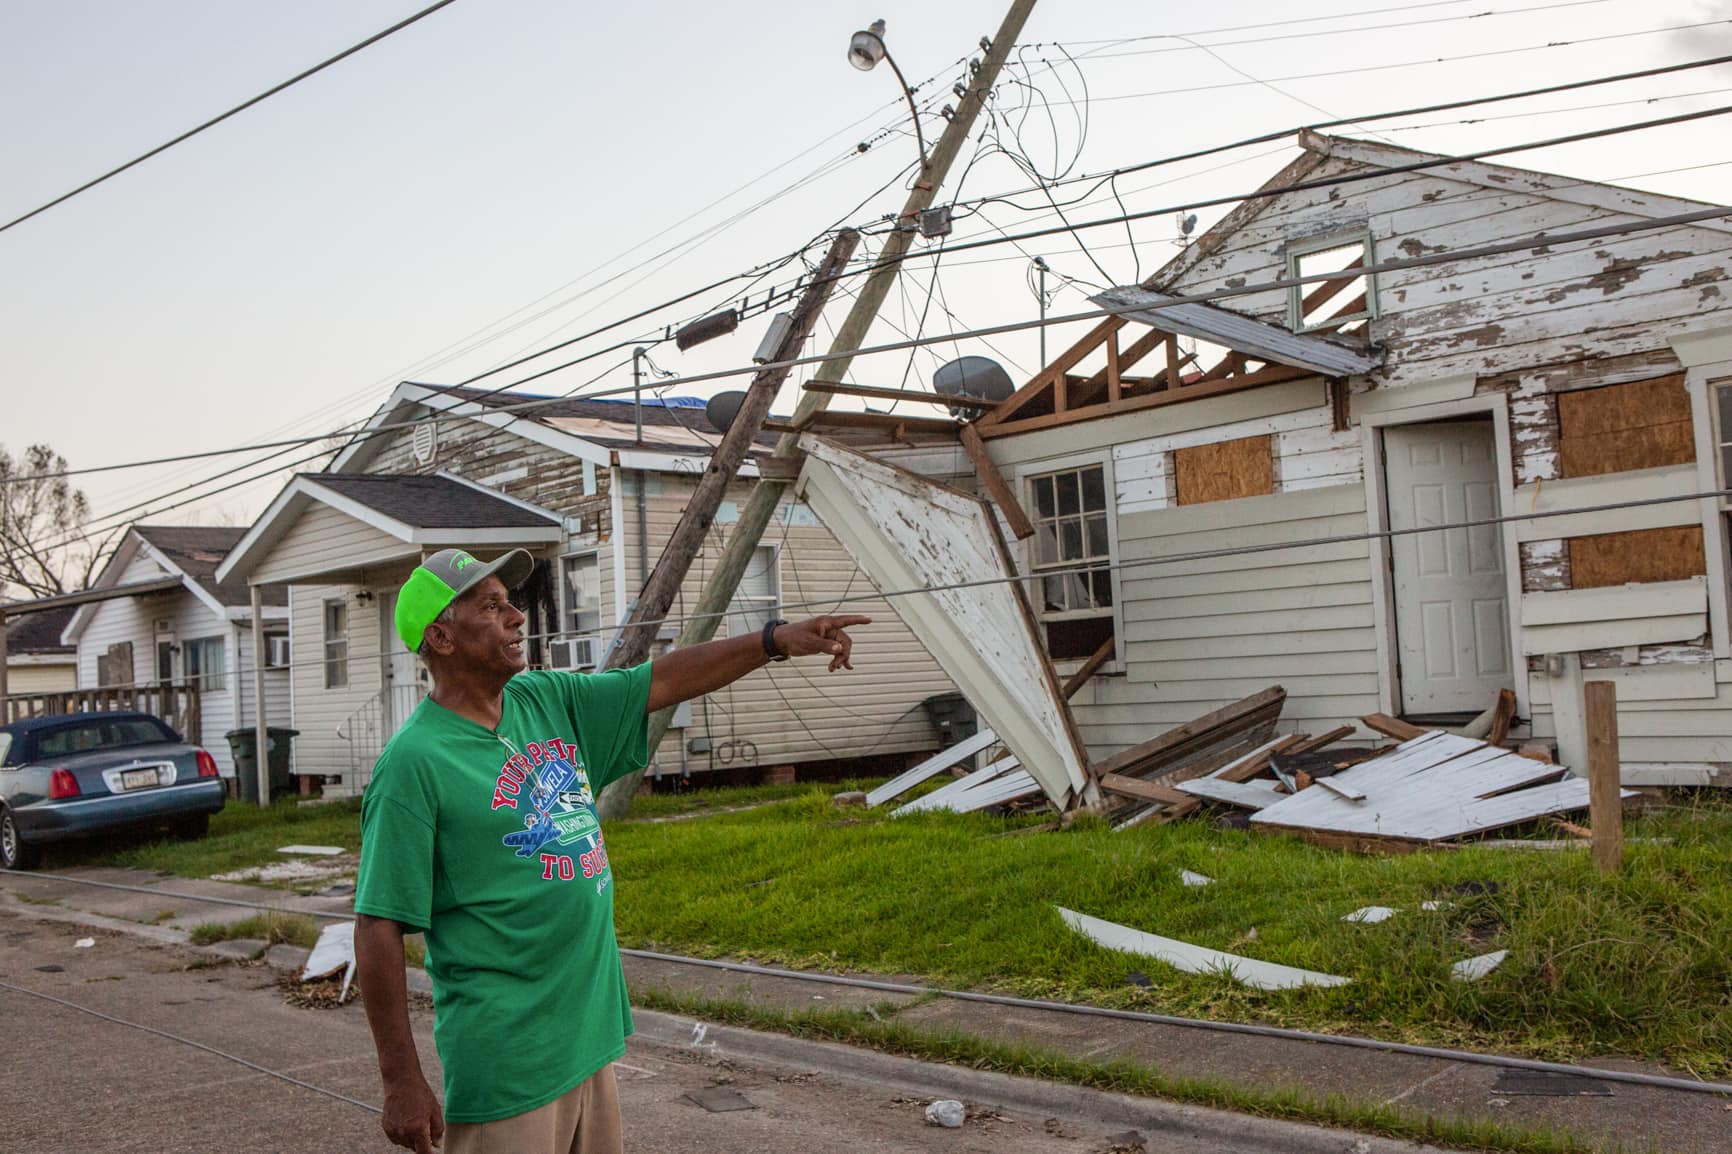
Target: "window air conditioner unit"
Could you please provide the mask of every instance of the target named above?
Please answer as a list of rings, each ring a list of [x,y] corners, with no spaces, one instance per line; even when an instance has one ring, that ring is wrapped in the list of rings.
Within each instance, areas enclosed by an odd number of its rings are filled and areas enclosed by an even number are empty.
[[[557,639],[550,642],[550,664],[552,668],[578,671],[594,669],[597,663],[596,639],[591,637]]]

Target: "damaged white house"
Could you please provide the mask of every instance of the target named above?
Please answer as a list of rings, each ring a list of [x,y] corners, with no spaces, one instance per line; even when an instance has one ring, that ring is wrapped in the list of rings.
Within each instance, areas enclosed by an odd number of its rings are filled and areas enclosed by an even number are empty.
[[[1377,712],[1438,725],[1469,718],[1513,690],[1519,736],[1556,740],[1561,763],[1583,767],[1582,680],[1615,680],[1625,784],[1732,785],[1732,656],[1726,520],[1732,387],[1732,213],[1703,217],[1710,205],[1499,165],[1456,161],[1376,143],[1305,133],[1299,157],[1142,285],[1101,294],[1111,315],[1009,397],[948,432],[935,420],[886,435],[857,420],[809,423],[801,493],[885,588],[929,575],[908,528],[947,516],[930,493],[888,503],[848,483],[836,466],[861,454],[992,499],[1028,596],[1028,632],[1052,663],[1038,676],[1052,705],[1058,683],[1104,647],[1108,657],[1069,701],[1086,765],[1274,683],[1286,688],[1282,728],[1329,729]],[[1081,790],[1059,721],[1013,747],[1055,802]],[[957,684],[1006,673],[981,647],[921,632]],[[975,702],[992,724],[1014,724],[1015,693]],[[990,580],[996,563],[979,547],[954,580]],[[1310,281],[1185,304],[1171,301],[1298,278]],[[890,598],[912,624],[933,598]]]

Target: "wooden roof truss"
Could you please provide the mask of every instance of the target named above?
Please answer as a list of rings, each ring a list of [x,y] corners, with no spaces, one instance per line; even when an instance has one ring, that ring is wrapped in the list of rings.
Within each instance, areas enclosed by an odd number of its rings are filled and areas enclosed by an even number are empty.
[[[1315,371],[1257,359],[1254,355],[1230,349],[1206,370],[1197,371],[1198,353],[1181,349],[1178,335],[1152,326],[1127,345],[1120,342],[1129,320],[1118,316],[1105,318],[1019,390],[975,422],[975,428],[984,440],[1100,418],[1316,375]],[[1104,346],[1106,367],[1086,376],[1072,371]],[[1133,375],[1130,371],[1152,358],[1153,371]]]

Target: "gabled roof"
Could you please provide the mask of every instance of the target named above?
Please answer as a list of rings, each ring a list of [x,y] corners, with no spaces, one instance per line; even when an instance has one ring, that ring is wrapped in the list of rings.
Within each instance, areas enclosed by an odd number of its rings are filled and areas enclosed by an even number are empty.
[[[224,607],[250,607],[250,591],[244,583],[217,581],[217,570],[226,555],[247,531],[242,527],[134,525],[130,531],[137,534],[176,570],[196,583]],[[284,608],[287,603],[286,590],[276,589],[265,592],[264,605]]]
[[[559,520],[443,474],[421,475],[361,474],[301,474],[310,483],[349,498],[386,517],[414,528],[439,528],[558,527]]]
[[[235,527],[134,525],[129,527],[116,550],[90,587],[92,592],[111,589],[114,597],[134,596],[153,591],[153,582],[131,582],[120,586],[120,577],[141,552],[146,555],[219,618],[232,619],[251,607],[248,587],[218,580],[216,573],[226,551],[245,531]],[[62,634],[63,642],[75,644],[102,602],[94,600],[79,607]],[[286,594],[266,597],[265,604],[271,617],[280,617],[287,604]]]
[[[309,507],[321,504],[382,534],[393,558],[446,547],[474,548],[559,543],[565,536],[561,515],[449,474],[358,474],[317,473],[296,475],[237,543],[219,567],[218,574],[224,581],[247,582]],[[318,572],[337,573],[345,567],[326,559]],[[288,583],[291,577],[271,577],[273,583]]]
[[[77,647],[62,643],[61,636],[77,610],[69,606],[0,619],[0,627],[6,630],[7,654],[39,655],[73,654]]]
[[[1256,196],[1249,197],[1143,282],[1144,287],[1169,290],[1194,266],[1220,249],[1235,232],[1247,227],[1281,198],[1279,190],[1318,179],[1314,174],[1327,160],[1336,159],[1378,168],[1401,168],[1499,191],[1519,193],[1646,218],[1669,216],[1718,206],[1714,204],[1516,167],[1476,161],[1453,160],[1446,155],[1342,136],[1332,136],[1305,130],[1295,140],[1303,152],[1261,185]],[[1732,218],[1695,221],[1690,226],[1732,233]],[[1352,196],[1353,184],[1341,184],[1342,196]]]
[[[722,436],[711,428],[703,412],[703,402],[693,398],[646,399],[642,409],[644,440],[636,441],[634,404],[626,399],[594,400],[402,382],[371,417],[361,434],[414,420],[413,412],[431,410],[445,416],[475,420],[603,467],[615,466],[686,473],[703,471],[709,453]],[[383,445],[382,437],[364,435],[339,451],[328,472],[350,474],[364,470]],[[775,434],[761,434],[757,441],[766,454],[775,445]],[[741,476],[756,476],[756,466],[750,455],[741,468]]]

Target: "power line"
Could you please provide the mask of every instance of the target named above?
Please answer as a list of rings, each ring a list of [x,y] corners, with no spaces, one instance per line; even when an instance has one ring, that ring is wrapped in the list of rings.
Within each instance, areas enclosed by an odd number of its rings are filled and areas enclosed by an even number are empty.
[[[331,57],[177,136],[0,226],[0,233],[8,230],[148,160],[345,59],[448,6],[456,0],[440,0]]]
[[[1644,232],[1732,216],[1732,206],[1708,206],[1702,209],[1641,220],[1531,236],[1513,240],[1378,262],[1360,271],[1371,275],[1600,238]],[[913,338],[850,350],[851,355],[862,356],[904,351],[924,345],[978,338],[1117,315],[1111,308],[1094,310]],[[328,438],[326,434],[176,456],[3,479],[11,484],[308,443]],[[1318,273],[1169,297],[1166,305],[1204,303],[1328,280],[1335,274]],[[1349,178],[1364,179],[1460,162],[1463,157],[1443,157],[1262,191],[1251,196],[1275,196],[1287,191],[1349,183]],[[807,366],[829,359],[829,355],[812,355],[745,367],[730,368],[681,377],[682,384],[692,384],[758,373],[771,368]],[[539,397],[512,405],[488,406],[492,414],[524,412],[554,404],[568,397]],[[354,435],[356,441],[412,427],[420,421],[383,423]],[[588,400],[629,393],[629,385],[584,394]],[[1070,231],[1062,227],[1005,237],[1012,241]],[[1131,219],[1171,213],[1172,208],[1128,214]],[[1732,112],[1730,106],[1667,121]],[[1080,229],[1118,222],[1119,217],[1072,226]],[[1473,154],[1480,156],[1535,147],[1523,145]],[[961,246],[971,249],[1001,242],[989,239]],[[578,360],[544,370],[538,377],[570,367]],[[453,396],[454,405],[468,404],[473,398]],[[454,387],[428,386],[448,390]]]

